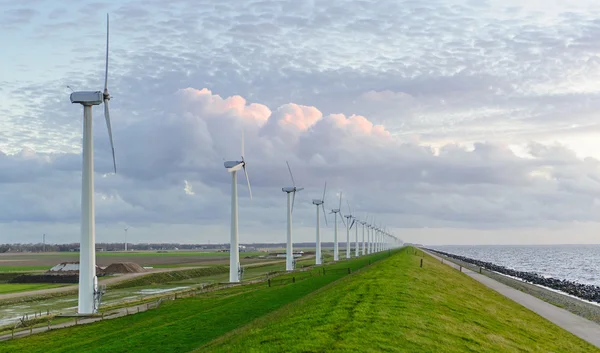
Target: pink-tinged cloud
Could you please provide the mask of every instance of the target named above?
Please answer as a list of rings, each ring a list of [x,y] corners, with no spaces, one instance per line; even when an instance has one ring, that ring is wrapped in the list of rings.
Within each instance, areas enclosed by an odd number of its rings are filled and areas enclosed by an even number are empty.
[[[205,88],[199,90],[192,88],[188,88],[177,91],[186,108],[183,109],[188,109],[194,112],[203,118],[216,116],[229,115],[239,117],[244,121],[250,122],[253,121],[260,125],[266,122],[271,114],[271,110],[265,105],[253,103],[249,105],[243,97],[236,95],[224,99],[218,95],[212,93],[209,89]]]

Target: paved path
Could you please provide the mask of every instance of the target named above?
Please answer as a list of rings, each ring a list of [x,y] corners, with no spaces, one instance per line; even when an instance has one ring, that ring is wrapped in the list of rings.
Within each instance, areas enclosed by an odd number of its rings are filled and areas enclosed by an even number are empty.
[[[462,272],[499,293],[543,317],[551,322],[590,343],[600,348],[600,325],[535,297],[498,282],[491,278],[462,267]],[[443,258],[443,263],[460,270],[461,266],[452,262],[447,258]],[[423,251],[441,261],[442,258],[429,252]]]

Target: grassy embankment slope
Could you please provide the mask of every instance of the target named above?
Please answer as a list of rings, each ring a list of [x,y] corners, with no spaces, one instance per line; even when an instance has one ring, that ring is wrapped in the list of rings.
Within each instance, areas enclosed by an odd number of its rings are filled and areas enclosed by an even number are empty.
[[[0,283],[0,294],[5,294],[21,292],[28,291],[46,289],[55,288],[65,286],[64,284],[4,284]]]
[[[0,352],[15,352],[19,351],[51,353],[58,352],[187,352],[271,312],[347,275],[347,267],[353,271],[364,267],[374,260],[389,258],[388,252],[325,266],[327,275],[316,275],[321,269],[312,269],[313,277],[308,272],[288,274],[273,279],[273,286],[269,287],[264,283],[242,286],[201,294],[195,297],[165,302],[157,309],[117,319],[100,322],[94,324],[57,330],[7,342],[0,343]],[[294,284],[291,280],[292,275],[298,279]]]
[[[418,352],[600,352],[600,350],[457,271],[428,256],[424,257],[424,268],[419,267],[420,257],[412,254],[412,248],[397,256],[376,264],[367,270],[341,280],[334,285],[317,292],[262,318],[243,328],[222,337],[198,349],[197,352],[230,352],[234,351],[255,352],[331,352],[335,351],[358,352],[381,352],[385,351]]]

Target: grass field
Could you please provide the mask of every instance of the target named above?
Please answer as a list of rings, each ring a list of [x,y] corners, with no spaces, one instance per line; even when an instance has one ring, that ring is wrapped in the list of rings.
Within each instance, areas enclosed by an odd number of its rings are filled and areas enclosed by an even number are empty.
[[[276,285],[269,287],[264,283],[236,287],[204,294],[196,297],[165,302],[157,309],[126,317],[73,328],[62,329],[12,341],[2,342],[0,351],[15,352],[21,351],[50,353],[55,352],[187,352],[251,321],[271,312],[347,275],[347,268],[354,270],[361,268],[378,259],[388,258],[389,254],[385,253],[338,263],[326,266],[327,275],[311,277],[284,285]],[[299,274],[286,274],[282,279],[300,276]]]
[[[10,266],[2,265],[4,266],[0,266],[0,273],[13,272],[19,272],[38,271],[45,271],[50,269],[50,267],[46,266]]]
[[[353,276],[345,278],[334,285],[262,318],[240,330],[216,340],[209,345],[199,348],[196,352],[230,352],[234,351],[255,352],[357,352],[361,351],[384,352],[388,351],[415,352],[600,352],[596,348],[519,305],[494,292],[467,276],[427,256],[424,260],[424,268],[419,267],[420,257],[412,255],[410,251],[404,251],[401,255],[393,257]]]
[[[44,289],[55,288],[60,287],[65,285],[63,284],[0,284],[0,294],[4,294],[21,292]]]

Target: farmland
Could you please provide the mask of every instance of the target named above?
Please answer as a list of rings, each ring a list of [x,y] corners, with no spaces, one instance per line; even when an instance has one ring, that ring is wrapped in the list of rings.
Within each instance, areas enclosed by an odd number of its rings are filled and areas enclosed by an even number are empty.
[[[172,251],[165,252],[151,251],[146,251],[142,252],[97,252],[97,265],[102,266],[107,266],[112,263],[125,262],[134,262],[142,266],[175,267],[210,265],[223,265],[228,264],[229,253],[223,252]],[[10,253],[0,255],[0,272],[13,272],[36,271],[47,270],[59,263],[64,262],[75,262],[79,261],[79,252],[62,252],[60,253]],[[263,252],[249,252],[247,253],[241,252],[240,256],[242,263],[253,263],[266,261],[263,259],[257,257],[267,255]],[[245,257],[251,257],[249,260]]]

